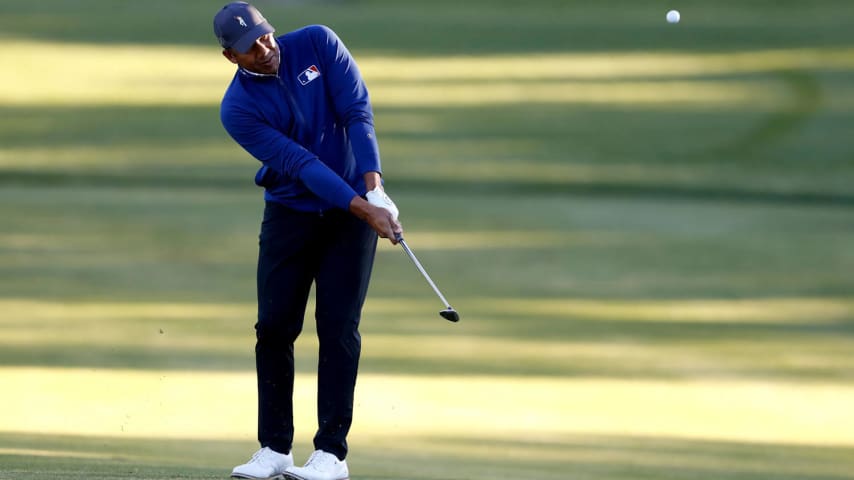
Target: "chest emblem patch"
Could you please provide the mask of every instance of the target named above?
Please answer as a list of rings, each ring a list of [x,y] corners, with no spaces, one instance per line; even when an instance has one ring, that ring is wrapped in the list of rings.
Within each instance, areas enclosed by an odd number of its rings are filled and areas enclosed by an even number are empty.
[[[298,77],[299,82],[303,85],[306,85],[321,75],[318,69],[315,65],[311,65],[311,66],[302,72]]]

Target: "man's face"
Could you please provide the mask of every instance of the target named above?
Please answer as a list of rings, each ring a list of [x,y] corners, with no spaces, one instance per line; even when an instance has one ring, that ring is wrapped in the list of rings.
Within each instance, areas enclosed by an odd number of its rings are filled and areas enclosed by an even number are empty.
[[[256,73],[269,74],[277,74],[280,62],[279,48],[272,33],[263,35],[257,39],[249,51],[245,53],[241,53],[233,49],[229,49],[223,50],[223,55],[230,61],[245,69]]]

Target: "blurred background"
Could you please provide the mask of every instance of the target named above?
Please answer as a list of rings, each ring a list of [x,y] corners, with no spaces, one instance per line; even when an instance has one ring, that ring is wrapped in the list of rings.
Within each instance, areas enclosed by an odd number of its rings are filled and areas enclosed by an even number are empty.
[[[333,27],[359,63],[373,99],[387,191],[400,207],[408,242],[463,319],[452,325],[437,315],[442,305],[400,249],[382,243],[362,321],[363,351],[349,461],[355,479],[854,479],[854,108],[854,4],[848,0],[794,1],[528,1],[256,0],[257,5],[280,34],[315,22]],[[0,3],[0,387],[0,478],[224,478],[255,449],[254,272],[263,193],[251,183],[258,163],[233,143],[219,123],[218,104],[234,72],[211,33],[212,16],[225,3],[206,0],[161,1],[44,0]],[[296,459],[313,450],[316,341],[310,308],[298,351]],[[664,21],[672,7],[683,14],[679,25]]]

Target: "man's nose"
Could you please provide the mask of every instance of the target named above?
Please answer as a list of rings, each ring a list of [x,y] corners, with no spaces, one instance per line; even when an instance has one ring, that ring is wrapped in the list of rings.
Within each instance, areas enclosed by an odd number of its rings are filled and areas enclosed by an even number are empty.
[[[258,39],[257,39],[254,46],[257,52],[262,55],[265,55],[269,52],[270,48],[269,46],[262,42],[260,38]]]

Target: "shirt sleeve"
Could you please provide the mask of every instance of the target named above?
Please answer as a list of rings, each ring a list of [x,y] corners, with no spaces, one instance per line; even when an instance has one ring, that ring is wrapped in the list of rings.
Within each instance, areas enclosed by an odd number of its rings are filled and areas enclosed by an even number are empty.
[[[229,135],[250,154],[280,175],[301,181],[311,192],[335,206],[347,210],[353,198],[358,193],[315,155],[296,142],[270,126],[252,113],[232,105],[223,105],[221,112],[221,121]]]
[[[381,164],[378,145],[375,133],[373,115],[369,94],[357,64],[339,37],[328,27],[318,25],[312,29],[313,41],[323,60],[327,84],[337,117],[347,130],[359,175],[373,171],[381,173]]]

